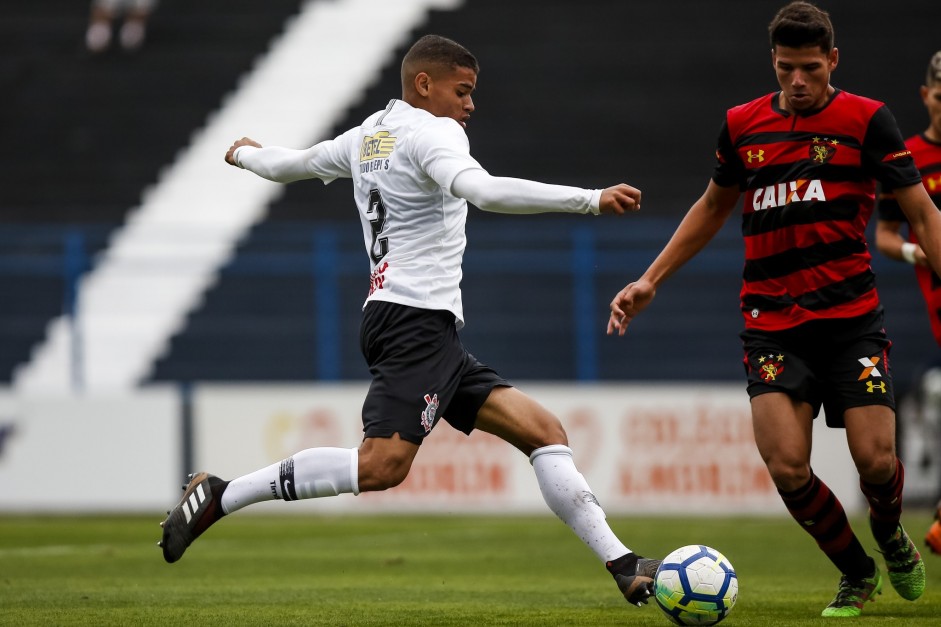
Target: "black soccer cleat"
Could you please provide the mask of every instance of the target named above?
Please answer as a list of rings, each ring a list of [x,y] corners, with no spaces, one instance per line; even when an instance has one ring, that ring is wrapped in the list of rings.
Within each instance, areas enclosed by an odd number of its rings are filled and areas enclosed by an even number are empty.
[[[208,473],[202,472],[189,475],[189,483],[183,487],[184,493],[179,503],[168,512],[168,516],[160,525],[163,529],[162,540],[157,544],[162,548],[164,559],[170,564],[180,559],[185,551],[196,538],[224,515],[219,499],[228,482]]]
[[[629,553],[605,564],[607,568],[614,578],[617,585],[622,594],[630,604],[640,606],[648,603],[649,598],[653,595],[653,585],[656,574],[662,560],[644,558],[633,553]]]

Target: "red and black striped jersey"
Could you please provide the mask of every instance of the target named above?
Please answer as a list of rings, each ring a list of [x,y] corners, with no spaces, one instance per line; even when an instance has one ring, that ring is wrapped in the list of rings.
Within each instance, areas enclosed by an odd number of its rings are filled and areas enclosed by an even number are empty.
[[[907,148],[911,151],[915,163],[921,174],[923,183],[934,204],[941,209],[941,143],[934,142],[921,134],[909,138],[905,143]],[[915,266],[915,272],[928,309],[932,332],[937,343],[941,346],[941,279],[931,268],[924,266]],[[890,189],[885,189],[885,193],[879,199],[879,219],[907,223],[907,219]],[[917,243],[917,239],[913,229],[908,229],[908,240]]]
[[[891,113],[883,103],[837,90],[824,108],[795,116],[780,108],[776,92],[729,110],[718,140],[717,163],[712,179],[720,186],[738,185],[744,193],[742,217],[745,257],[741,303],[746,328],[767,331],[785,330],[813,320],[851,318],[880,308],[865,231],[874,209],[876,182],[895,188],[917,183],[920,178]]]

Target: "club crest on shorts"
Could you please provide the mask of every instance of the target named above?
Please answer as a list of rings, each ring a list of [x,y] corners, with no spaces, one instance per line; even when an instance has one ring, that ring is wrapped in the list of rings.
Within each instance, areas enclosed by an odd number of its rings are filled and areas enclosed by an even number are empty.
[[[437,393],[432,396],[425,394],[424,399],[427,404],[425,409],[421,412],[421,423],[426,433],[430,432],[434,424],[436,414],[439,404]]]
[[[776,355],[770,354],[768,355],[761,355],[758,359],[760,377],[767,383],[772,383],[776,381],[779,376],[783,373],[784,369],[783,361],[785,355],[781,354]]]

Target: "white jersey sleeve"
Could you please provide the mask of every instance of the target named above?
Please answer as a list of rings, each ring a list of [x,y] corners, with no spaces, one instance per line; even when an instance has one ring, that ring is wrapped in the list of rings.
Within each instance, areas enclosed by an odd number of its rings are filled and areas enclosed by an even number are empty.
[[[412,161],[443,189],[450,190],[453,182],[459,173],[470,169],[482,169],[479,163],[470,155],[469,144],[466,134],[457,122],[448,118],[433,118],[430,122],[425,124],[416,131],[410,146]]]
[[[529,214],[547,212],[588,213],[599,214],[601,190],[589,190],[575,187],[547,184],[523,179],[492,176],[483,169],[468,169],[460,172],[451,183],[451,191],[455,196],[463,198],[484,211],[513,214]]]
[[[351,178],[350,147],[356,140],[355,128],[332,140],[327,140],[303,150],[273,146],[267,147],[241,146],[233,153],[237,165],[269,180],[281,183],[288,183],[300,180],[316,178],[327,184],[338,178]]]

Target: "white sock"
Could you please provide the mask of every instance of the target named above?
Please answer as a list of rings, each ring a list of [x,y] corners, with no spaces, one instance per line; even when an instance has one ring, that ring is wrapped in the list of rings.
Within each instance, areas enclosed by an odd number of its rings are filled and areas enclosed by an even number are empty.
[[[221,503],[224,512],[228,514],[254,503],[278,499],[288,501],[337,495],[343,493],[358,494],[358,449],[319,447],[304,450],[282,461],[231,481],[222,494]]]
[[[562,445],[550,445],[535,450],[529,457],[543,496],[550,509],[575,532],[578,537],[605,563],[631,552],[616,536],[607,524],[605,514],[582,474],[576,469],[570,447]]]

